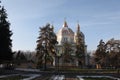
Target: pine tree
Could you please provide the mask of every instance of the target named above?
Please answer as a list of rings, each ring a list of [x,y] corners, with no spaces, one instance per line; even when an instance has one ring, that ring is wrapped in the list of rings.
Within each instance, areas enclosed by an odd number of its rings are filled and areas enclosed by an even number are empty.
[[[63,56],[62,54],[63,58],[63,59],[65,63],[71,63],[69,62],[73,61],[72,52],[73,54],[72,50],[73,51],[71,43],[67,42],[64,42],[63,45]]]
[[[46,24],[48,25],[42,27],[41,29],[40,27],[40,36],[38,37],[37,44],[38,42],[36,50],[37,54],[36,52],[37,60],[37,67],[39,68],[43,66],[44,66],[44,70],[46,70],[46,66],[47,62],[48,61],[52,62],[53,60],[53,58],[52,57],[56,55],[55,48],[56,43],[57,45],[57,38],[53,30],[53,27],[50,27],[50,24]]]
[[[107,54],[106,53],[106,49],[105,44],[102,39],[101,41],[100,39],[99,46],[98,44],[97,49],[94,55],[96,64],[99,64],[101,66],[99,67],[104,66]]]
[[[13,55],[11,47],[12,47],[12,41],[10,37],[12,36],[12,32],[10,30],[10,24],[7,20],[7,14],[5,9],[3,8],[5,7],[0,7],[0,62],[9,61],[13,59]]]
[[[76,42],[76,58],[77,56],[79,66],[83,67],[85,64],[85,47],[84,36],[82,32],[80,31],[80,27],[78,23],[78,27],[76,37],[75,36]]]

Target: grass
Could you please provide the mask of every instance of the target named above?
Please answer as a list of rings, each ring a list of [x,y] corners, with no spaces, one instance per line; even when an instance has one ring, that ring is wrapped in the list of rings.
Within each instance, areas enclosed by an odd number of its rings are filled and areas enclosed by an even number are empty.
[[[80,69],[80,68],[59,68],[59,71],[81,72],[80,73],[117,73],[118,71],[117,69]],[[120,70],[119,71],[120,71]]]
[[[20,80],[26,78],[28,78],[28,76],[23,76],[20,75],[16,76],[11,76],[3,78],[0,78],[0,80]]]

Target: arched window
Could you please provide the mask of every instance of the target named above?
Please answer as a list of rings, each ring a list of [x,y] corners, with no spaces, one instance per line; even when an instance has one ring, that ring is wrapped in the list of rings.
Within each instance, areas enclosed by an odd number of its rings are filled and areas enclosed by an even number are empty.
[[[69,31],[65,30],[64,29],[63,34],[68,34],[68,32]]]
[[[63,39],[63,42],[67,42],[68,40],[67,36],[66,38],[65,36]]]

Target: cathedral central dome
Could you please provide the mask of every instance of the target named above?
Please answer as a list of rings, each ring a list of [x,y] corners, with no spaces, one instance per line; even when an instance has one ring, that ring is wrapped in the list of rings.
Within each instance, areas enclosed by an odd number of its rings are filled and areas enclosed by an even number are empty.
[[[58,31],[57,35],[57,39],[60,45],[61,44],[63,43],[66,42],[74,43],[74,31],[73,33],[72,29],[69,28],[66,21],[64,21],[63,27]]]

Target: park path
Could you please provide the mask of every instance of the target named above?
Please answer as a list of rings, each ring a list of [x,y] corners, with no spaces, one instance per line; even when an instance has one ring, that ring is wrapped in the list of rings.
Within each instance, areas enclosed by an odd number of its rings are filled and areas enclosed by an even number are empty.
[[[106,78],[110,78],[115,80],[120,80],[120,78],[111,77],[111,76],[81,76],[81,75],[76,75],[74,78],[76,79],[79,79],[79,80],[84,80],[83,77],[93,77],[93,78],[96,78],[97,77],[97,78],[106,77]],[[53,75],[49,80],[67,80],[67,78],[69,78],[70,80],[71,76],[68,77],[68,76],[66,77],[66,75]],[[38,77],[40,78],[41,76],[44,76],[44,75],[40,75],[40,74],[21,74],[22,76],[31,76],[27,78],[25,78],[21,80],[31,80],[34,79]],[[11,74],[11,75],[1,75],[0,78],[10,77],[10,76],[17,76],[17,75],[20,75],[20,74]],[[70,78],[69,77],[70,77]]]
[[[49,71],[47,72],[40,71],[39,69],[27,69],[18,68],[14,69],[19,71],[17,72],[22,71],[23,71],[25,72],[20,72],[20,74],[19,73],[15,74],[7,75],[1,75],[0,78],[2,78],[10,76],[14,76],[21,75],[26,76],[31,76],[22,80],[31,80],[38,77],[40,78],[43,77],[44,79],[45,75],[48,75],[48,78],[50,78],[50,80],[60,80],[67,79],[68,80],[69,78],[73,78],[74,79],[75,78],[80,80],[84,80],[83,77],[104,77],[111,78],[115,80],[120,80],[120,78],[113,77],[109,76],[103,76],[105,75],[100,76],[98,75],[94,76],[90,75],[91,76],[83,75],[78,75],[73,73],[69,74],[61,72],[59,72],[59,76],[57,72],[57,75],[55,71],[55,74]],[[24,73],[27,72],[29,73]],[[11,70],[10,71],[11,73]],[[13,71],[14,73],[14,70]],[[35,72],[37,73],[34,73]]]

